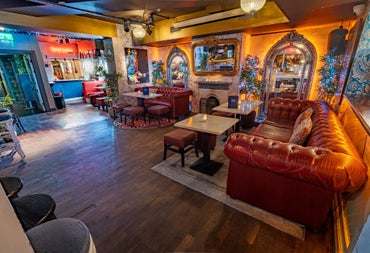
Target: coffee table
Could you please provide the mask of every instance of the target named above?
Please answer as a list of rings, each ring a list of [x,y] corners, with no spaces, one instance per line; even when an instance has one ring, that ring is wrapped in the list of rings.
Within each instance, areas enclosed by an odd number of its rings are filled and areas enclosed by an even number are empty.
[[[222,134],[238,122],[239,120],[235,118],[228,118],[224,117],[205,114],[197,114],[176,123],[173,126],[186,129],[196,131],[204,136],[203,141],[203,145],[202,149],[203,153],[203,157],[199,159],[193,164],[190,167],[190,168],[200,172],[211,176],[215,174],[221,167],[223,163],[217,161],[211,160],[210,135],[220,135]]]
[[[220,105],[212,108],[212,110],[217,111],[231,113],[233,113],[240,121],[236,124],[235,129],[236,127],[235,131],[239,132],[240,128],[239,123],[242,119],[242,115],[247,115],[251,113],[253,111],[264,102],[262,101],[245,101],[238,104],[238,108],[228,108],[228,104],[227,102]]]

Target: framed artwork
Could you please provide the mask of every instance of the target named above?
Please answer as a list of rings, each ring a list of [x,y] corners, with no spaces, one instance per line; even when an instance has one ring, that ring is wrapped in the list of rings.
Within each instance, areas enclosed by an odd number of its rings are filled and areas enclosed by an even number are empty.
[[[125,48],[126,62],[127,70],[128,82],[129,84],[133,84],[148,83],[149,81],[149,68],[148,63],[147,50],[143,49],[131,48]]]

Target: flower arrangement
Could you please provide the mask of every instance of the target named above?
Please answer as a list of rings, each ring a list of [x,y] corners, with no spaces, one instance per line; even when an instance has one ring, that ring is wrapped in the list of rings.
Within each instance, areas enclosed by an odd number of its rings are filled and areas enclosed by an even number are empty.
[[[266,88],[266,82],[261,81],[261,77],[262,70],[259,66],[260,62],[258,56],[253,56],[248,54],[244,59],[244,63],[241,69],[240,78],[240,87],[239,91],[241,95],[247,96],[247,99],[250,100],[250,99],[257,100],[261,99],[265,88]]]
[[[318,91],[318,97],[329,102],[331,101],[337,91],[340,78],[340,74],[343,67],[343,55],[334,55],[334,51],[330,51],[325,55],[319,58],[322,65],[318,70],[319,75],[321,76],[319,81],[320,85]]]
[[[167,83],[166,73],[164,69],[164,64],[162,60],[158,60],[160,61],[152,61],[152,65],[153,69],[152,74],[152,84],[156,85],[157,86],[165,86]]]

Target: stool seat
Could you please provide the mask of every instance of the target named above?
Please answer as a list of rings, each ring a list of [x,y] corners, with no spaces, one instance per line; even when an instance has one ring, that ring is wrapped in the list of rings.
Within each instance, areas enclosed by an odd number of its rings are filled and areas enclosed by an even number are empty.
[[[167,153],[167,149],[181,154],[181,164],[183,168],[185,164],[185,159],[184,157],[185,153],[194,148],[195,148],[196,155],[198,156],[198,151],[195,147],[196,142],[197,138],[197,133],[193,131],[182,129],[176,129],[164,135],[164,160],[166,160]],[[178,148],[179,149],[175,149],[170,146],[174,146]]]
[[[26,231],[46,221],[51,220],[56,218],[54,214],[55,206],[55,202],[50,195],[42,194],[33,194],[31,195],[27,195],[11,199],[12,205],[21,223],[24,230]]]
[[[3,186],[4,190],[7,195],[8,198],[13,198],[18,196],[18,192],[23,188],[23,182],[20,178],[16,177],[1,177],[0,180],[1,185]]]
[[[127,116],[130,116],[132,119],[132,127],[134,127],[134,123],[135,121],[138,117],[138,115],[143,115],[144,122],[146,123],[145,116],[145,114],[144,107],[138,106],[129,106],[131,107],[127,107],[123,108],[123,113],[125,116],[125,125],[127,122]]]
[[[100,108],[101,106],[104,111],[108,111],[108,104],[106,102],[107,97],[97,97],[96,100],[96,105],[100,111]]]
[[[88,229],[82,221],[74,218],[61,218],[56,220],[50,221],[33,228],[26,232],[26,234],[32,246],[36,253],[50,252],[57,253],[96,253],[94,242]]]
[[[132,105],[124,103],[119,103],[121,104],[115,104],[112,106],[114,115],[114,121],[117,117],[117,112],[118,114],[119,116],[120,114],[120,121],[122,124],[123,109],[127,107],[129,107]]]
[[[167,116],[169,122],[170,122],[170,118],[169,114],[170,110],[168,106],[162,105],[156,105],[152,106],[147,109],[149,114],[149,123],[150,125],[150,120],[152,117],[157,118],[158,122],[159,127],[160,126],[161,118],[161,116]]]

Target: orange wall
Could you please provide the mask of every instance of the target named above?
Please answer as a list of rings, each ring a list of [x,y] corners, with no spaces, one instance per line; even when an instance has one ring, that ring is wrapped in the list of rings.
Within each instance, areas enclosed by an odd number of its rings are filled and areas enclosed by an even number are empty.
[[[313,27],[302,29],[295,30],[314,45],[317,56],[316,64],[314,67],[316,70],[320,65],[319,58],[327,53],[328,34],[334,29],[338,29],[341,23],[335,23],[333,24],[317,27]],[[245,51],[252,55],[260,57],[262,63],[269,49],[283,37],[288,33],[286,32],[279,32],[277,33],[247,37],[244,43],[243,47],[247,47]],[[315,75],[313,79],[312,87],[311,92],[309,99],[314,99],[318,88],[319,81],[319,77],[315,70]],[[347,26],[343,28],[349,29]],[[248,51],[248,47],[250,48]]]

